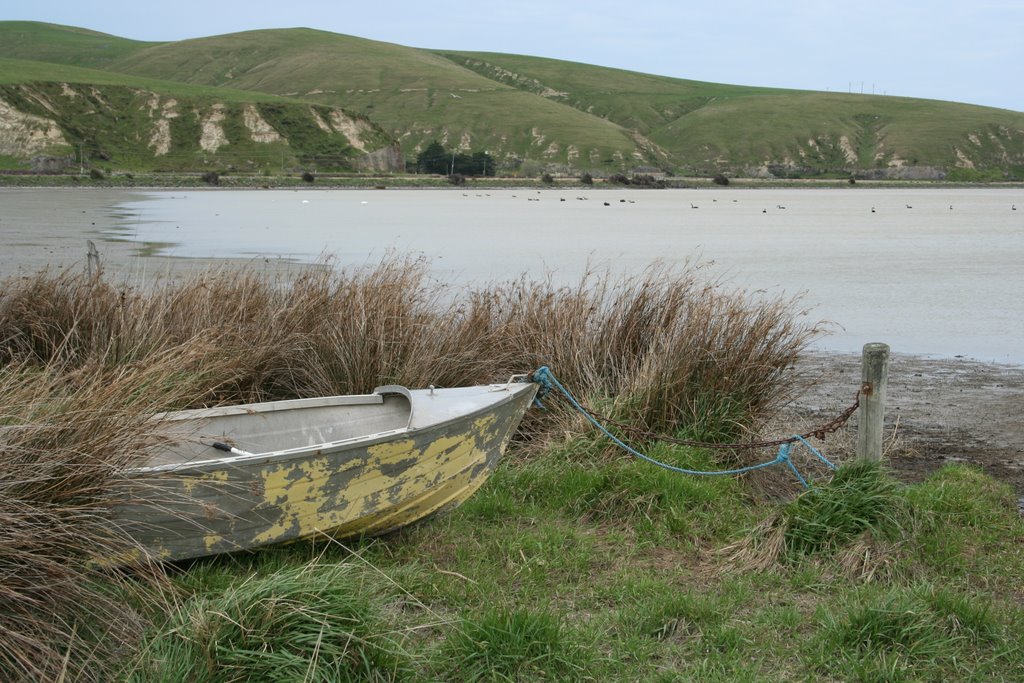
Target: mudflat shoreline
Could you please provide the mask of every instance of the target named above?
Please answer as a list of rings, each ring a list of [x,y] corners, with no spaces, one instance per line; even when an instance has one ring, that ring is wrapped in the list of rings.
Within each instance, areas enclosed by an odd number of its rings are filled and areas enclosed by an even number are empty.
[[[74,192],[62,191],[60,197],[61,206],[49,211],[44,202],[34,208],[31,215],[21,215],[7,208],[0,217],[0,281],[12,277],[30,277],[44,270],[86,269],[87,242],[91,240],[100,254],[100,264],[111,279],[140,286],[167,279],[177,279],[213,268],[255,268],[273,275],[293,273],[312,266],[278,258],[218,259],[164,257],[147,253],[149,247],[129,240],[112,239],[108,231],[116,226],[111,218],[111,207],[131,195],[131,190],[84,189]],[[47,193],[44,188],[0,190],[0,199],[6,193],[20,192]]]
[[[935,358],[896,353],[890,357],[886,407],[886,459],[900,479],[917,482],[949,462],[963,462],[978,466],[990,475],[1013,486],[1024,502],[1024,366],[985,363],[965,358]],[[812,353],[801,358],[796,368],[809,386],[785,411],[780,420],[793,419],[799,424],[818,424],[826,422],[851,403],[860,383],[862,358],[856,354]],[[832,445],[848,457],[852,453],[857,418],[855,414],[849,425]]]

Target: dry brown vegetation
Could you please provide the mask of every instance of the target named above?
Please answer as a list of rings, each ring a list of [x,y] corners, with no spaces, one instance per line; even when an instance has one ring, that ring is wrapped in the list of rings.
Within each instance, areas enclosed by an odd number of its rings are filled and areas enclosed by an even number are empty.
[[[127,601],[109,586],[109,574],[90,559],[115,555],[124,542],[104,524],[104,502],[117,489],[117,471],[139,460],[154,432],[149,417],[157,411],[223,403],[369,391],[382,384],[454,386],[498,381],[545,364],[579,396],[611,408],[617,417],[650,428],[709,438],[728,436],[777,407],[793,391],[792,362],[819,330],[794,321],[792,301],[758,302],[702,282],[696,270],[655,266],[637,277],[612,281],[593,272],[572,287],[522,280],[456,294],[430,279],[427,262],[394,256],[374,267],[351,271],[311,270],[283,282],[248,272],[212,271],[185,281],[141,289],[69,273],[48,273],[4,283],[0,303],[0,572],[0,677],[46,679],[65,671],[76,678],[105,679],[114,654],[130,646],[138,617]],[[574,425],[569,416],[556,410],[527,422],[535,444]]]
[[[125,598],[144,599],[138,583],[125,574],[112,573],[89,558],[115,557],[129,548],[129,543],[105,522],[106,499],[117,494],[116,472],[139,457],[153,432],[148,417],[183,388],[172,365],[161,363],[120,372],[71,367],[56,361],[40,367],[19,359],[0,366],[0,583],[0,678],[7,680],[106,680],[108,664],[132,646],[140,633],[142,619]]]

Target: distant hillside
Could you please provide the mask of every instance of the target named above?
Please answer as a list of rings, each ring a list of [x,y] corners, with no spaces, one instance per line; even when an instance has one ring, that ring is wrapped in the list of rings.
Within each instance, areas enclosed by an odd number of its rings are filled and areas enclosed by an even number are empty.
[[[533,57],[500,54],[446,52],[444,56],[488,78],[543,96],[635,130],[667,153],[678,166],[708,173],[725,169],[756,175],[779,174],[811,175],[825,172],[928,176],[944,171],[994,171],[1024,177],[1024,113],[934,100],[745,87],[683,80]]]
[[[0,57],[5,57],[86,67],[100,68],[114,60],[122,58],[146,47],[158,44],[131,40],[81,28],[26,21],[0,21]]]
[[[107,166],[123,170],[188,171],[201,170],[267,172],[322,170],[394,172],[405,169],[398,144],[370,120],[342,109],[258,93],[192,86],[75,67],[0,58],[0,167],[19,168],[28,164],[35,170],[58,170],[83,164]]]
[[[620,168],[659,163],[651,145],[638,144],[635,135],[619,125],[484,77],[428,51],[307,29],[289,29],[241,33],[153,46],[109,67],[122,72],[165,79],[274,93],[350,108],[368,115],[401,142],[409,159],[433,140],[460,151],[488,151],[507,166],[526,159],[567,166]]]
[[[1024,178],[1024,113],[931,100],[757,88],[690,81],[534,57],[498,54],[424,50],[302,28],[246,32],[170,43],[144,43],[73,28],[27,22],[0,22],[0,56],[21,61],[0,63],[0,128],[4,108],[47,119],[47,107],[18,89],[30,86],[52,104],[65,101],[56,93],[64,82],[125,89],[92,116],[112,115],[104,149],[139,160],[156,156],[150,137],[166,98],[174,97],[188,114],[167,119],[179,147],[162,155],[168,163],[177,158],[185,165],[210,157],[201,142],[203,127],[219,117],[230,145],[219,146],[217,154],[237,153],[238,163],[265,164],[283,143],[255,141],[252,125],[266,126],[285,138],[296,162],[317,158],[342,128],[320,126],[343,108],[349,121],[359,121],[365,151],[389,148],[390,139],[398,141],[407,162],[435,138],[453,151],[490,153],[505,172],[551,171],[716,173],[768,176],[856,175],[882,177]],[[83,110],[52,118],[69,146],[86,143],[88,114]],[[146,95],[128,96],[133,89],[161,95],[157,110]],[[92,67],[68,77],[68,66]],[[129,126],[117,139],[118,121]],[[253,124],[255,111],[264,124]]]

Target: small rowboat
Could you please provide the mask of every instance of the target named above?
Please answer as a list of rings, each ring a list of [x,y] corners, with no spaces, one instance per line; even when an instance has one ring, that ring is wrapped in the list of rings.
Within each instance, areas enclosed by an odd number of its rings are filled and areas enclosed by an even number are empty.
[[[323,534],[338,538],[378,535],[459,505],[481,486],[496,465],[538,389],[534,383],[511,381],[503,384],[444,389],[410,390],[400,386],[382,386],[370,394],[281,401],[170,413],[159,416],[168,437],[145,466],[126,471],[125,494],[111,506],[112,520],[138,544],[138,556],[172,561],[241,550]]]

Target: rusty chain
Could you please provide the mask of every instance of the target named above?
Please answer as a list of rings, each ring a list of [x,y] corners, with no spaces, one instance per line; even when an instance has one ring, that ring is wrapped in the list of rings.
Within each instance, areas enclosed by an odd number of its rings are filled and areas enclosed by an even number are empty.
[[[824,439],[827,435],[836,431],[844,425],[858,408],[861,392],[859,389],[852,404],[845,409],[834,419],[812,430],[802,434],[779,439],[753,442],[729,443],[715,443],[696,440],[680,439],[642,429],[625,424],[593,411],[588,407],[581,405],[596,418],[623,431],[638,437],[666,442],[672,444],[711,449],[733,450],[767,448],[779,446],[809,438]]]

